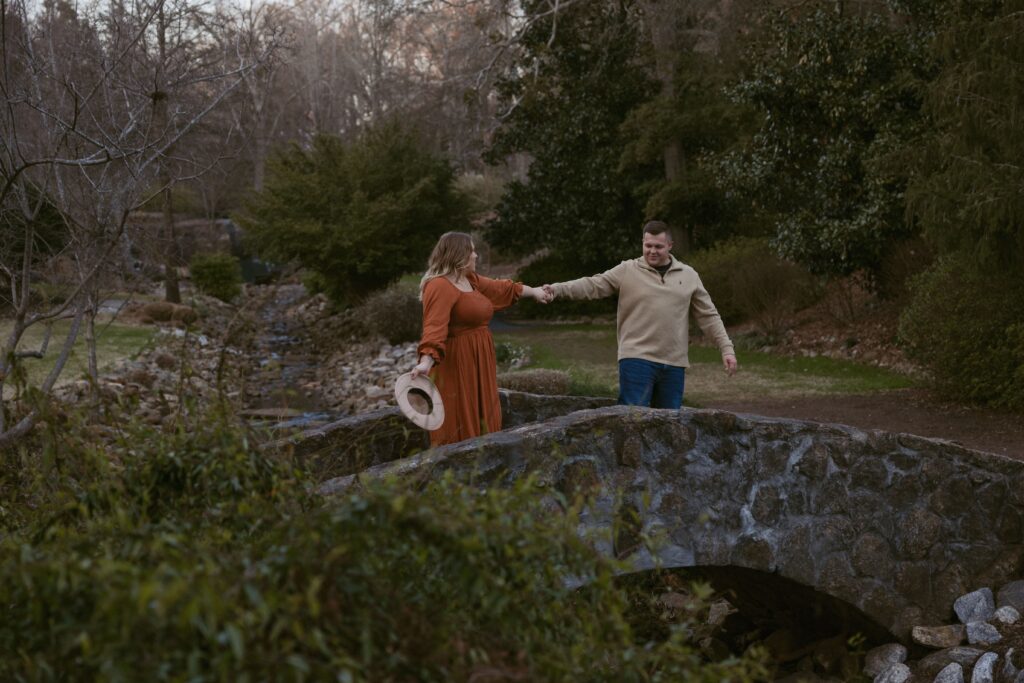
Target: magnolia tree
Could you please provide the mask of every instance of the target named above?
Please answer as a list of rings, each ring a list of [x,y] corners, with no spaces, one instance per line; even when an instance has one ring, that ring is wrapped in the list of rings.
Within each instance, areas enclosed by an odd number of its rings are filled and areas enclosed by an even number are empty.
[[[123,255],[131,251],[124,231],[128,215],[184,178],[204,170],[179,153],[183,141],[275,47],[269,42],[261,53],[229,49],[212,38],[203,10],[180,0],[112,4],[85,9],[56,1],[37,8],[24,0],[2,3],[3,26],[0,131],[0,209],[5,233],[0,261],[4,289],[0,302],[11,321],[0,359],[0,385],[5,399],[22,395],[23,388],[46,394],[53,389],[79,336],[83,334],[89,343],[90,371],[96,373],[93,325],[103,287],[125,273]],[[38,349],[24,349],[25,333],[39,325],[51,330],[59,319],[71,319],[48,375],[36,386],[27,386],[20,364],[26,356],[42,357],[48,352],[49,332]],[[8,445],[28,432],[38,412],[24,401],[0,401],[0,446]],[[59,284],[60,296],[50,302],[40,296],[44,283]]]

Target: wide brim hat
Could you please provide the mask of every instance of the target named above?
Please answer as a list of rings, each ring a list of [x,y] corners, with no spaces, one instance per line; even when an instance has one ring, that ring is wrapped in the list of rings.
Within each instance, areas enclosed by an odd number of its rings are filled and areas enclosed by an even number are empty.
[[[425,374],[413,378],[410,372],[402,375],[397,379],[395,387],[395,395],[398,406],[404,415],[416,425],[426,430],[435,430],[441,427],[445,418],[444,408],[440,393],[432,381]]]

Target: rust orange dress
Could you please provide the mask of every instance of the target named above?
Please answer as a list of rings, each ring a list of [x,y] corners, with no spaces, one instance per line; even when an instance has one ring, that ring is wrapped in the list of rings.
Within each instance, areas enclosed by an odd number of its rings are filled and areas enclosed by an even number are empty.
[[[469,272],[467,276],[473,291],[462,292],[447,277],[435,277],[427,282],[423,291],[423,331],[417,355],[430,355],[436,363],[429,374],[441,394],[446,420],[439,429],[430,432],[430,446],[439,446],[500,430],[502,423],[500,404],[497,390],[495,349],[488,325],[495,311],[503,309],[518,301],[524,285],[508,280],[495,280]]]

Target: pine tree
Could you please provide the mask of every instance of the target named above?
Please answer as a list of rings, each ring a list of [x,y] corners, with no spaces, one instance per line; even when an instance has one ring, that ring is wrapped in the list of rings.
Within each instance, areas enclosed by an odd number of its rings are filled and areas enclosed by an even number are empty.
[[[413,135],[392,123],[367,132],[350,146],[333,136],[317,136],[309,150],[294,146],[270,161],[264,189],[252,198],[238,218],[255,250],[267,260],[286,262],[294,260],[314,274],[316,280],[335,302],[350,304],[398,279],[404,273],[423,270],[434,241],[446,230],[465,229],[467,224],[464,203],[453,188],[453,172],[448,162],[429,154],[419,145]]]

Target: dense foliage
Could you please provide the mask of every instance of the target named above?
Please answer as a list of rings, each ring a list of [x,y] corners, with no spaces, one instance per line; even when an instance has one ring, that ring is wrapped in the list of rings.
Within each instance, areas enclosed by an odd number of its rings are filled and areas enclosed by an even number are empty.
[[[764,232],[753,213],[718,181],[720,170],[715,162],[719,156],[744,143],[753,132],[756,122],[753,107],[727,96],[725,87],[735,68],[731,63],[708,55],[682,52],[678,56],[671,95],[661,93],[632,110],[621,128],[624,144],[619,166],[634,178],[633,191],[639,201],[644,202],[644,215],[659,218],[679,230],[678,253],[705,248],[736,233]],[[681,164],[676,178],[668,179],[664,170],[665,148],[674,144]]]
[[[620,127],[631,110],[649,97],[653,87],[641,60],[636,10],[632,2],[593,1],[568,5],[556,15],[543,13],[549,3],[533,0],[524,3],[528,14],[538,15],[521,43],[522,55],[512,71],[498,86],[504,106],[512,110],[497,134],[490,154],[493,161],[517,154],[530,155],[528,179],[510,181],[487,233],[488,241],[509,253],[529,254],[544,246],[570,254],[586,268],[606,267],[637,251],[644,203],[636,198],[630,178],[618,168],[623,143]]]
[[[778,257],[764,238],[733,238],[696,253],[688,261],[698,272],[705,287],[712,297],[719,312],[728,325],[750,320],[768,341],[776,341],[788,329],[797,311],[813,303],[819,294],[816,279],[805,269]]]
[[[422,304],[415,289],[399,285],[395,285],[383,290],[372,294],[352,312],[369,334],[386,338],[390,344],[400,344],[419,340],[422,332]]]
[[[932,269],[916,279],[914,298],[902,315],[901,333],[911,356],[929,368],[936,386],[947,395],[961,400],[1024,411],[1024,281],[1016,274],[980,273],[966,254],[945,257]]]
[[[447,162],[425,151],[412,134],[395,125],[387,125],[367,131],[351,145],[331,136],[319,135],[308,149],[293,145],[270,162],[264,190],[254,196],[238,218],[255,248],[264,259],[280,262],[296,261],[316,275],[315,279],[336,303],[353,303],[396,280],[406,272],[423,270],[433,244],[443,231],[465,229],[465,208],[453,186],[453,171]]]
[[[743,681],[761,679],[765,673],[753,659],[706,662],[685,639],[691,625],[685,619],[658,642],[644,641],[630,622],[630,607],[636,599],[612,581],[614,567],[577,535],[577,508],[568,501],[554,499],[529,480],[511,490],[486,490],[444,479],[416,491],[396,482],[371,483],[338,499],[324,500],[310,494],[305,479],[288,455],[257,448],[245,432],[215,414],[170,433],[127,425],[105,448],[67,417],[50,416],[35,449],[0,452],[0,487],[4,502],[0,540],[0,679],[43,681],[288,681],[477,680],[498,676],[528,680],[647,681]],[[586,589],[567,588],[567,578],[586,579]]]
[[[883,13],[842,13],[829,3],[828,7],[792,14],[786,11],[773,17],[764,39],[748,53],[749,73],[734,89],[735,97],[763,111],[763,124],[747,150],[724,157],[722,165],[730,190],[749,197],[772,227],[770,231],[779,252],[821,274],[845,275],[860,269],[875,270],[889,244],[909,233],[903,218],[907,169],[900,154],[920,123],[920,81],[929,76],[930,62],[924,55],[925,32],[912,22],[901,28]]]
[[[200,292],[217,298],[223,301],[229,302],[241,293],[242,275],[241,269],[238,259],[228,253],[217,253],[197,254],[190,260],[190,274],[192,282]]]
[[[917,173],[909,190],[909,213],[944,258],[917,281],[911,305],[904,311],[901,331],[913,355],[927,367],[940,390],[958,399],[1024,410],[1024,289],[1021,271],[1024,266],[1024,180],[1024,141],[1020,134],[1024,118],[1024,1],[1012,0],[975,3],[953,0],[938,5],[939,31],[932,47],[942,72],[929,89],[925,107],[931,122],[915,161]]]
[[[1024,149],[1024,13],[1022,0],[996,0],[982,3],[951,0],[942,4],[941,29],[932,47],[942,72],[928,90],[926,104],[931,124],[914,159],[918,172],[909,190],[911,215],[919,222],[925,235],[942,251],[965,251],[980,268],[1019,272],[1024,266]]]

